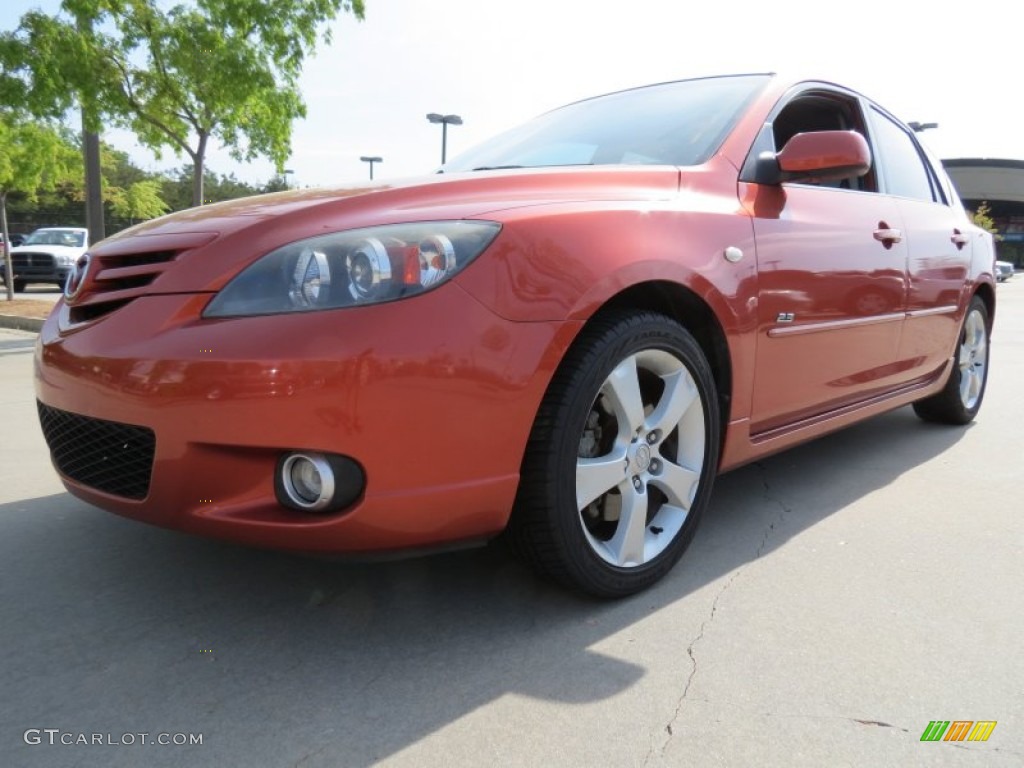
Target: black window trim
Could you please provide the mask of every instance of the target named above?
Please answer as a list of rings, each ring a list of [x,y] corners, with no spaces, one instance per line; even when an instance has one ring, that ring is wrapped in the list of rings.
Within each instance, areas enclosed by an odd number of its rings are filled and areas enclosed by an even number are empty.
[[[861,97],[864,109],[868,117],[866,129],[872,134],[871,146],[877,146],[876,128],[873,122],[876,119],[887,119],[891,121],[909,137],[920,161],[925,169],[932,194],[932,201],[898,195],[889,190],[889,181],[886,168],[881,164],[881,171],[878,175],[879,191],[891,197],[915,202],[940,204],[948,207],[953,206],[948,193],[930,158],[923,148],[915,133],[904,123],[882,107],[868,99]]]
[[[759,156],[765,152],[776,153],[774,138],[774,121],[781,111],[797,98],[816,95],[832,98],[838,98],[849,103],[851,107],[858,111],[864,137],[870,147],[872,158],[872,165],[866,176],[873,176],[876,189],[871,190],[825,187],[789,181],[784,182],[784,186],[793,185],[812,187],[826,191],[845,193],[878,194],[881,192],[881,181],[876,162],[877,155],[869,119],[865,111],[865,104],[870,102],[858,93],[838,85],[822,81],[805,81],[790,88],[781,96],[769,112],[744,161],[738,181],[749,183],[759,183],[757,169]]]

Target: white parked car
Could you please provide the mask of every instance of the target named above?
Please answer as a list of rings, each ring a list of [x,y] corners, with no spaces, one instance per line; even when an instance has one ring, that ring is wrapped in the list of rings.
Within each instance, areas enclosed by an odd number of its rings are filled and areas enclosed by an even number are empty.
[[[997,260],[995,263],[995,277],[998,282],[1003,282],[1005,281],[1014,275],[1014,265],[1009,262]]]
[[[11,257],[13,269],[13,287],[15,291],[22,292],[28,283],[54,283],[63,286],[77,259],[87,251],[89,244],[88,229],[78,227],[55,227],[37,229],[19,246],[11,249]]]

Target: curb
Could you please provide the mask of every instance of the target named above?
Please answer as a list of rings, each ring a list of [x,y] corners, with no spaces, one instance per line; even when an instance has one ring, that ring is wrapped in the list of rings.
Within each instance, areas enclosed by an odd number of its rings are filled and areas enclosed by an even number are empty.
[[[43,319],[33,318],[11,315],[0,314],[0,328],[5,328],[38,333],[41,329],[45,321]]]

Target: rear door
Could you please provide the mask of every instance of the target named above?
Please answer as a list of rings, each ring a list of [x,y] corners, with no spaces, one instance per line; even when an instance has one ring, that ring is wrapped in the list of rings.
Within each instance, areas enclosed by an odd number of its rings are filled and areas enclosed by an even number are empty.
[[[873,105],[869,110],[870,126],[883,171],[881,182],[886,193],[896,198],[908,248],[908,289],[907,318],[900,348],[900,359],[917,378],[928,378],[939,373],[953,351],[962,315],[961,305],[970,272],[971,246],[967,219],[941,168],[932,162],[912,132]]]

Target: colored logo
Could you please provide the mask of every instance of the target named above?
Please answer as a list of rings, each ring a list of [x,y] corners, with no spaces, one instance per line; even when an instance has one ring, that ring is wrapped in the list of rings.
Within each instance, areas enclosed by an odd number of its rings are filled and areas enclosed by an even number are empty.
[[[997,724],[997,721],[930,721],[919,741],[987,741]]]

